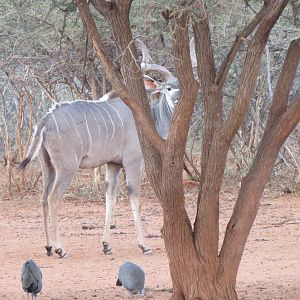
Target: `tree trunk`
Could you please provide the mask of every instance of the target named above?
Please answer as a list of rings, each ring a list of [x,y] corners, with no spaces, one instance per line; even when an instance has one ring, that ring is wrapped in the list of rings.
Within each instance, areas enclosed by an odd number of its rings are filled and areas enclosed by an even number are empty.
[[[115,0],[111,2],[96,0],[91,1],[95,8],[104,15],[111,25],[122,59],[122,73],[125,84],[116,72],[104,48],[85,0],[77,0],[81,15],[84,20],[108,78],[125,103],[132,109],[136,123],[145,161],[147,175],[163,210],[163,225],[162,232],[168,257],[173,285],[173,300],[237,300],[236,278],[246,241],[258,210],[260,198],[279,150],[286,137],[300,119],[300,95],[296,95],[289,106],[287,100],[299,61],[299,41],[294,44],[294,57],[284,69],[283,83],[279,86],[283,93],[275,90],[267,128],[252,169],[243,181],[236,205],[226,231],[225,239],[220,252],[218,252],[219,230],[219,196],[223,178],[228,150],[234,136],[242,124],[254,90],[264,48],[271,30],[287,3],[287,0],[267,1],[255,18],[240,34],[218,71],[215,67],[207,13],[201,0],[189,1],[180,1],[173,12],[166,14],[173,27],[173,52],[181,94],[175,112],[167,141],[163,141],[155,131],[141,79],[141,73],[137,64],[136,50],[132,42],[132,36],[129,19],[131,0]],[[205,123],[202,153],[201,185],[198,200],[196,221],[193,228],[186,211],[182,183],[182,168],[189,123],[195,101],[198,86],[193,76],[188,46],[188,22],[191,16],[193,21],[193,27],[198,65],[198,75],[202,88],[205,113]],[[255,32],[248,43],[246,56],[235,99],[227,118],[223,121],[222,89],[232,63],[241,45],[255,29]]]

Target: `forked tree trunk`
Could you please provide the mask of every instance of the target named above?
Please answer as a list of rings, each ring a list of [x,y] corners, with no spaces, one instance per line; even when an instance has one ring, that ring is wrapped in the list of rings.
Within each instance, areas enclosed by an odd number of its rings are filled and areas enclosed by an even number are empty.
[[[144,156],[147,174],[163,210],[163,225],[162,232],[168,256],[173,286],[172,300],[237,300],[236,285],[236,278],[246,241],[258,210],[260,198],[282,144],[288,135],[300,119],[300,94],[296,95],[288,105],[288,98],[300,59],[300,40],[294,41],[291,45],[276,89],[274,93],[267,126],[257,156],[249,173],[244,180],[231,218],[228,224],[223,244],[219,252],[219,196],[228,152],[232,139],[241,125],[250,103],[259,71],[262,54],[270,32],[287,3],[287,0],[266,1],[261,10],[237,37],[231,49],[218,70],[215,67],[207,13],[201,0],[189,1],[179,1],[176,7],[169,7],[168,13],[164,14],[173,27],[173,54],[180,86],[181,95],[173,117],[173,121],[167,141],[162,141],[155,131],[150,115],[149,106],[141,79],[141,74],[136,62],[136,51],[133,45],[129,19],[129,13],[132,0],[117,0],[111,1],[91,0],[92,4],[110,23],[119,51],[122,55],[122,73],[125,85],[115,70],[105,50],[85,0],[77,0],[80,12],[108,78],[123,100],[133,111]],[[205,114],[205,124],[203,138],[201,173],[201,185],[198,198],[196,222],[193,226],[186,212],[182,183],[182,168],[189,123],[195,102],[198,86],[193,75],[189,52],[188,24],[192,18],[198,66],[198,75],[202,90]],[[223,121],[222,89],[230,67],[240,46],[254,30],[253,36],[248,43],[248,48],[235,99],[227,118]]]

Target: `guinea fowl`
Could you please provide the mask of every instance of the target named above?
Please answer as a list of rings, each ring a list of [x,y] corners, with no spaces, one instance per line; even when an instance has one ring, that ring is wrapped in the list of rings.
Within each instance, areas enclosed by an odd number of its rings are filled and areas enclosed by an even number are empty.
[[[118,279],[116,283],[117,286],[122,286],[126,289],[132,294],[144,294],[145,273],[144,272],[140,267],[133,263],[129,261],[125,261],[120,267],[119,270]]]
[[[28,259],[23,265],[21,272],[21,277],[22,287],[25,292],[27,292],[27,299],[29,299],[29,293],[31,293],[32,297],[32,299],[35,299],[37,294],[41,291],[42,287],[42,274],[40,269],[32,259]]]

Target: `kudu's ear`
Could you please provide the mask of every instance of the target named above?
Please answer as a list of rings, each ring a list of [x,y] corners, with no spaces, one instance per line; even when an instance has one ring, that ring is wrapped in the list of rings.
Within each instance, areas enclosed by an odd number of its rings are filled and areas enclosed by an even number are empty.
[[[159,87],[159,83],[151,77],[147,75],[144,75],[143,78],[144,83],[146,90],[147,94],[151,94],[155,92],[158,88]]]

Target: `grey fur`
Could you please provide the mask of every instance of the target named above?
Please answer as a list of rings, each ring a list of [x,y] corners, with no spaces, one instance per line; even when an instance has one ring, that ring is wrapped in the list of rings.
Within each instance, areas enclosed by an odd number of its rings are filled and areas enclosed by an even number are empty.
[[[144,294],[145,274],[143,270],[138,266],[130,261],[126,261],[120,266],[118,275],[118,279],[116,285],[118,286],[122,286],[126,289],[131,293],[135,294],[137,293]]]
[[[106,179],[107,184],[106,195],[106,209],[105,228],[102,242],[105,254],[111,250],[109,246],[110,225],[116,200],[116,190],[118,182],[118,175],[121,167],[125,168],[127,184],[137,233],[139,247],[145,252],[150,251],[149,247],[145,244],[141,226],[140,209],[140,195],[141,189],[140,184],[143,159],[133,116],[131,111],[115,93],[112,92],[102,97],[99,101],[88,101],[78,100],[57,105],[41,119],[36,129],[28,152],[25,158],[20,164],[18,169],[24,169],[37,154],[41,164],[43,184],[42,206],[46,238],[45,245],[48,249],[51,245],[48,220],[50,214],[55,237],[54,251],[61,257],[67,255],[61,246],[57,214],[58,206],[74,175],[78,168],[84,169],[97,167],[106,164],[107,168]],[[172,119],[172,115],[179,93],[176,79],[172,79],[161,85],[159,91],[161,95],[158,101],[151,103],[151,109],[154,121],[158,132],[162,138],[166,140]]]
[[[42,287],[42,274],[40,269],[32,259],[26,261],[23,265],[21,272],[21,277],[22,287],[25,292],[27,292],[27,296],[30,292],[32,294],[32,298],[33,300],[40,291],[41,291]]]

